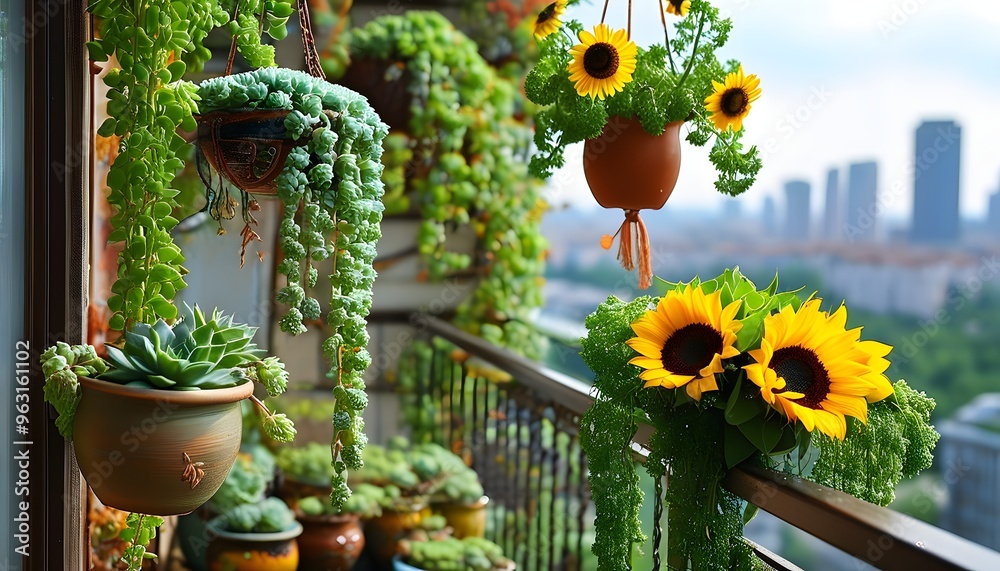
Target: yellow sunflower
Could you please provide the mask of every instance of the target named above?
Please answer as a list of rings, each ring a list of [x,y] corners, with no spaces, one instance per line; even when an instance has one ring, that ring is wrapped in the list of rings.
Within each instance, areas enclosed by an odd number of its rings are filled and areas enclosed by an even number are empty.
[[[536,39],[540,40],[548,36],[559,29],[562,24],[560,17],[565,11],[567,6],[567,0],[556,0],[539,12],[534,25],[534,35]]]
[[[581,43],[570,49],[573,59],[568,68],[570,79],[574,84],[579,95],[603,99],[623,90],[625,84],[630,82],[636,66],[637,47],[635,43],[629,40],[625,29],[613,30],[605,24],[599,24],[594,28],[594,32],[581,31],[579,35]]]
[[[793,422],[799,420],[808,431],[817,430],[834,438],[844,439],[846,435],[846,415],[867,421],[867,401],[874,402],[892,394],[893,388],[884,374],[890,363],[885,358],[892,347],[873,341],[859,341],[861,328],[846,330],[847,310],[842,306],[831,315],[820,310],[821,299],[814,299],[802,305],[797,313],[789,306],[764,319],[764,334],[760,349],[748,352],[756,362],[744,367],[748,378],[760,388],[762,397],[773,407],[782,412]]]
[[[672,14],[683,17],[688,13],[691,4],[691,0],[667,0],[666,12]]]
[[[706,294],[700,287],[688,286],[681,291],[672,291],[661,298],[655,310],[648,312],[630,326],[637,336],[626,343],[642,355],[632,359],[629,363],[645,369],[640,375],[645,387],[677,388],[684,386],[687,394],[699,401],[703,392],[718,390],[715,374],[723,372],[721,361],[738,355],[739,351],[735,348],[736,334],[743,325],[734,319],[741,302],[737,300],[722,308],[719,292]]]
[[[741,65],[738,71],[728,74],[724,84],[713,80],[714,93],[705,100],[707,110],[712,114],[711,119],[718,130],[723,131],[730,127],[735,131],[741,130],[743,121],[751,109],[751,104],[759,98],[761,93],[759,78],[755,74],[745,75]]]

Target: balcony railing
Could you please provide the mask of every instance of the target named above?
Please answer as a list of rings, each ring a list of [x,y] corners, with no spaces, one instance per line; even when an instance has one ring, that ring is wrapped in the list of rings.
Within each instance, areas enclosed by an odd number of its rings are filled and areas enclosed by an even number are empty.
[[[422,428],[426,436],[464,455],[481,476],[490,501],[486,536],[501,545],[522,571],[596,569],[596,562],[589,548],[593,538],[593,514],[586,477],[586,459],[578,439],[579,418],[593,401],[589,385],[508,351],[433,317],[421,316],[419,326],[434,349],[427,370],[418,375],[406,398],[418,398],[433,404]],[[1000,570],[1000,554],[908,516],[861,501],[841,492],[779,472],[739,467],[729,473],[724,485],[738,496],[794,526],[876,568],[892,570]],[[765,564],[780,571],[799,568],[750,541]],[[640,430],[634,444],[637,460],[641,462],[648,431]]]

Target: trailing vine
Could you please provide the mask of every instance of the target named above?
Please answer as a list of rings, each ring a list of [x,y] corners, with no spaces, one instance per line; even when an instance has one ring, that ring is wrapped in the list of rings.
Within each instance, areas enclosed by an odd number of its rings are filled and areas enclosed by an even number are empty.
[[[263,69],[204,81],[199,90],[203,111],[237,108],[290,110],[284,124],[288,137],[305,142],[290,152],[276,181],[278,196],[284,204],[284,214],[278,231],[283,258],[277,271],[287,278],[276,299],[289,307],[279,323],[282,330],[295,335],[305,331],[304,321],[320,320],[324,313],[319,297],[319,265],[330,263],[325,290],[327,338],[322,350],[331,367],[326,376],[335,382],[334,438],[330,450],[335,471],[331,503],[339,508],[350,495],[345,470],[361,468],[361,454],[366,442],[362,412],[368,403],[362,375],[371,362],[365,319],[371,308],[373,283],[376,275],[372,266],[382,218],[381,143],[389,130],[363,98],[351,91],[298,71],[276,68]]]

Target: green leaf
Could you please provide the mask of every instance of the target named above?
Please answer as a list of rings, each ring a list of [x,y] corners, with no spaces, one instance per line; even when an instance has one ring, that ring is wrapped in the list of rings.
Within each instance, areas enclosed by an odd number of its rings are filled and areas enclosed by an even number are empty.
[[[101,42],[94,41],[90,41],[86,43],[90,59],[96,62],[104,62],[108,60],[108,56]]]
[[[724,442],[724,449],[726,466],[729,470],[748,458],[758,451],[757,447],[747,439],[737,427],[728,424],[725,425]]]
[[[748,524],[757,514],[759,510],[758,506],[754,504],[748,502],[744,510],[743,515],[743,525]]]
[[[166,67],[170,74],[170,82],[176,81],[180,80],[186,71],[186,64],[180,60],[176,60]]]
[[[745,382],[745,374],[741,371],[737,380],[735,387],[726,403],[725,414],[726,421],[732,425],[740,425],[761,414],[766,411],[766,405],[761,399],[756,386],[751,382]]]
[[[761,450],[766,454],[772,454],[776,449],[779,442],[781,441],[784,430],[788,425],[786,420],[778,414],[774,414],[762,424],[761,440],[765,447]]]

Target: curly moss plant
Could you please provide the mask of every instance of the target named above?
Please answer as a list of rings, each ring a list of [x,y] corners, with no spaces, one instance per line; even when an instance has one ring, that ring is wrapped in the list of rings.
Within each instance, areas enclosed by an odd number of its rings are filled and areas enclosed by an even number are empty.
[[[713,81],[720,82],[740,67],[737,61],[720,62],[714,53],[727,42],[732,23],[706,0],[692,0],[687,14],[679,19],[668,13],[669,21],[676,21],[673,31],[665,31],[665,42],[645,48],[639,46],[633,76],[623,90],[605,98],[579,95],[567,69],[573,59],[569,50],[579,43],[577,37],[585,27],[573,19],[539,42],[540,58],[526,78],[525,91],[530,101],[545,107],[536,114],[535,142],[538,151],[531,159],[531,173],[544,179],[564,164],[564,151],[568,145],[600,136],[610,117],[638,118],[646,133],[659,136],[670,122],[685,121],[689,129],[686,141],[702,147],[715,139],[709,157],[719,174],[715,186],[718,191],[733,196],[740,194],[751,186],[762,164],[756,146],[744,151],[740,142],[742,130],[721,130],[716,127],[703,103],[714,92]]]
[[[350,33],[351,58],[397,61],[411,99],[409,126],[403,131],[396,131],[387,139],[383,180],[386,185],[386,212],[391,214],[417,210],[423,219],[416,241],[430,280],[439,281],[471,268],[482,278],[472,297],[458,309],[456,324],[490,340],[537,357],[539,346],[524,323],[533,309],[540,306],[544,254],[547,244],[540,231],[540,220],[546,206],[541,196],[541,184],[526,171],[531,142],[531,127],[522,120],[526,104],[516,82],[500,76],[478,53],[478,47],[440,14],[433,12],[408,11],[405,15],[381,17]],[[474,256],[448,250],[445,246],[446,228],[455,224],[472,224],[478,239]]]
[[[846,308],[827,313],[818,309],[819,299],[800,301],[794,292],[777,292],[777,280],[761,291],[736,270],[728,270],[718,278],[686,284],[662,284],[663,301],[646,296],[627,303],[611,297],[587,318],[588,335],[583,341],[582,357],[595,374],[596,401],[581,419],[581,443],[588,457],[589,478],[596,511],[596,538],[593,546],[601,571],[631,570],[632,551],[645,539],[639,516],[643,496],[631,446],[640,422],[652,426],[645,468],[654,479],[654,560],[658,562],[662,531],[658,523],[664,506],[668,508],[668,564],[673,568],[748,570],[763,568],[742,538],[743,526],[757,511],[721,487],[728,470],[741,462],[788,471],[883,506],[892,501],[896,483],[929,467],[938,435],[929,420],[935,402],[900,381],[891,386],[882,373],[890,365],[884,357],[891,347],[859,338],[861,329],[845,330]],[[835,356],[818,351],[824,381],[800,365],[803,354],[836,345]],[[848,402],[847,389],[854,391],[850,420],[836,410],[836,402]],[[777,367],[781,374],[762,381],[757,372],[760,367]],[[769,398],[795,400],[799,409]],[[696,363],[694,375],[683,372]],[[715,316],[703,321],[701,311]],[[727,356],[714,360],[718,350]]]
[[[375,272],[372,266],[382,213],[382,143],[388,129],[362,97],[351,91],[295,70],[267,68],[245,73],[208,80],[199,87],[203,112],[230,108],[289,109],[284,125],[290,137],[305,142],[291,151],[276,182],[278,195],[284,204],[284,216],[278,232],[283,259],[277,271],[286,277],[286,284],[278,293],[277,299],[289,308],[279,322],[282,330],[295,335],[305,331],[304,321],[324,319],[328,336],[322,347],[330,366],[327,376],[335,382],[334,440],[331,447],[334,467],[332,503],[339,507],[349,496],[345,470],[361,466],[361,453],[366,441],[361,413],[368,403],[362,376],[371,361],[367,347],[366,317],[370,310]],[[325,316],[315,291],[322,262],[328,262],[330,291],[323,297],[327,307]]]

